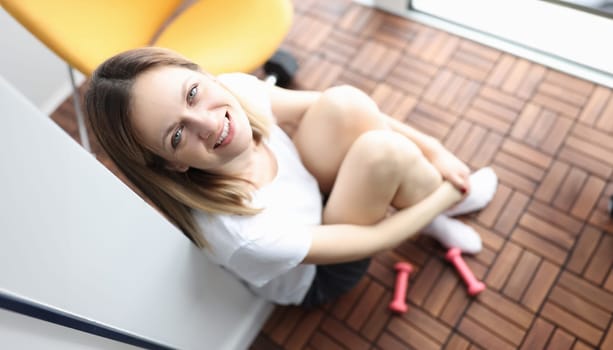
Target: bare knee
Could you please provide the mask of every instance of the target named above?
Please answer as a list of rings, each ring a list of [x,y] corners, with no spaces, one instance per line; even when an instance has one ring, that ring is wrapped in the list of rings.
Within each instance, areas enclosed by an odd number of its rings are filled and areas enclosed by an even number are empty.
[[[369,108],[377,108],[377,107],[373,100],[365,93],[361,90],[350,85],[339,85],[328,88],[322,92],[322,99],[330,99],[329,103],[336,104],[342,108],[350,107],[355,105],[360,104]],[[354,103],[347,104],[343,103],[346,101]]]
[[[382,130],[366,132],[356,140],[355,146],[360,152],[364,170],[369,172],[373,185],[383,186],[387,185],[396,186],[397,190],[394,198],[391,203],[395,208],[404,208],[420,201],[440,186],[442,179],[440,174],[424,155],[416,144],[399,134],[392,131]]]
[[[373,130],[389,129],[384,117],[372,99],[362,91],[347,85],[343,85],[330,88],[324,91],[321,96],[307,111],[293,137],[295,143],[306,167],[318,180],[322,192],[327,193],[331,190],[341,164],[347,153],[359,136],[368,131]]]
[[[347,222],[365,224],[377,222],[384,217],[390,205],[397,207],[406,207],[423,197],[422,193],[435,190],[436,181],[440,181],[440,176],[433,168],[418,147],[404,136],[390,130],[372,130],[364,133],[355,140],[345,158],[324,213],[324,222],[331,223]]]
[[[328,118],[333,118],[335,123],[345,131],[356,130],[363,132],[369,130],[385,128],[385,123],[377,105],[367,94],[360,90],[349,85],[341,85],[326,89],[318,102],[328,111]]]
[[[387,130],[372,130],[365,133],[358,137],[352,147],[352,151],[360,153],[360,158],[363,164],[364,170],[375,173],[381,181],[390,180],[395,177],[402,177],[405,173],[411,169],[411,165],[424,157],[421,150],[412,142],[405,137],[395,132]]]
[[[325,223],[343,223],[372,224],[383,218],[402,183],[404,174],[411,160],[420,156],[420,151],[416,146],[412,147],[410,141],[408,147],[403,147],[402,136],[392,131],[382,130],[376,130],[367,132],[358,137],[352,145],[344,160],[324,212],[323,219]]]

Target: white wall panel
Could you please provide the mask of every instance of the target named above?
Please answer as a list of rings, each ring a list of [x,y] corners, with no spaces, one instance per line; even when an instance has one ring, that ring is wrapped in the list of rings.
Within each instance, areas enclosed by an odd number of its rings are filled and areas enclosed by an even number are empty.
[[[213,264],[173,226],[118,179],[47,117],[40,112],[4,80],[0,78],[0,112],[3,122],[3,132],[0,141],[0,293],[39,304],[114,329],[182,349],[232,349],[246,347],[257,333],[271,310],[271,305],[252,295],[241,283]]]

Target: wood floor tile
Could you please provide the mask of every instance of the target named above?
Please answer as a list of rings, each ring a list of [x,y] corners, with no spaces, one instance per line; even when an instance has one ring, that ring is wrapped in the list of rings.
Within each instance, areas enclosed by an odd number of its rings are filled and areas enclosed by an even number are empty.
[[[596,286],[589,282],[580,278],[573,274],[568,272],[563,272],[560,277],[558,284],[563,287],[587,300],[601,308],[609,312],[613,312],[613,294]]]
[[[404,343],[413,348],[420,349],[440,349],[440,344],[425,335],[413,325],[398,318],[393,318],[388,326],[389,331]]]
[[[364,277],[358,284],[358,285],[349,292],[341,297],[332,307],[332,314],[337,318],[343,320],[352,312],[356,303],[360,302],[362,294],[363,294],[369,284],[369,279]]]
[[[533,96],[535,92],[548,70],[543,66],[537,64],[531,63],[530,68],[526,76],[518,88],[515,92],[515,95],[521,98],[527,99]]]
[[[488,308],[479,303],[473,303],[467,310],[466,315],[476,320],[480,323],[484,325],[484,327],[497,334],[517,347],[525,335],[525,330],[506,319],[495,311]],[[496,328],[492,326],[496,324]]]
[[[530,213],[544,221],[549,223],[558,228],[561,228],[567,231],[571,235],[576,237],[582,229],[584,223],[570,215],[550,206],[545,205],[541,202],[537,200],[533,200],[530,204],[527,209]]]
[[[456,288],[450,297],[448,301],[447,305],[443,310],[439,318],[448,325],[451,326],[456,326],[463,316],[467,306],[469,305],[472,300],[471,299],[466,292],[466,291],[461,288]]]
[[[601,349],[612,349],[613,347],[613,326],[610,326],[607,334],[601,345]]]
[[[584,278],[598,285],[602,284],[609,273],[613,264],[613,236],[609,235],[604,235],[598,243],[598,246],[591,258],[591,260],[584,273]]]
[[[384,294],[384,287],[376,282],[371,282],[360,299],[360,307],[354,307],[346,321],[350,328],[358,331],[362,328],[378,304],[382,303],[385,304],[389,302],[388,300],[383,300],[382,297]]]
[[[509,200],[506,204],[505,208],[498,217],[494,226],[494,229],[505,236],[508,236],[516,225],[524,210],[527,205],[528,205],[529,197],[522,192],[516,191],[511,195]]]
[[[439,316],[446,305],[453,291],[459,287],[459,282],[454,272],[450,269],[446,269],[437,281],[436,286],[430,293],[423,304],[423,308],[431,314],[435,316]]]
[[[312,349],[320,349],[339,350],[343,350],[347,348],[337,342],[326,334],[320,332],[316,332],[310,339],[310,344],[309,344]]]
[[[587,225],[578,239],[571,257],[567,264],[568,269],[580,275],[589,262],[600,241],[601,234],[600,230]]]
[[[316,310],[316,311],[308,313],[300,321],[297,325],[293,330],[291,336],[284,345],[289,349],[302,349],[306,345],[313,334],[319,326],[324,316],[323,312],[320,310]]]
[[[587,322],[577,317],[566,309],[555,304],[547,302],[541,311],[542,316],[554,324],[561,327],[569,332],[573,332],[583,340],[593,346],[597,346],[603,336],[603,331],[593,326]]]
[[[542,260],[539,256],[529,251],[525,250],[519,259],[502,292],[508,297],[516,301],[519,301],[529,285],[537,271],[539,264]]]
[[[427,312],[416,308],[413,312],[404,314],[402,318],[426,335],[428,337],[433,339],[439,343],[444,343],[451,333],[451,328]]]
[[[438,259],[433,258],[429,260],[425,267],[418,273],[408,294],[408,299],[412,302],[418,305],[422,305],[426,299],[430,294],[431,290],[435,285],[438,280],[438,278],[446,266]]]
[[[449,341],[444,348],[446,350],[467,350],[471,343],[462,336],[456,333],[457,334],[453,334]]]
[[[536,319],[529,332],[525,338],[523,344],[521,348],[522,350],[539,349],[545,349],[548,341],[555,329],[554,325],[547,321],[540,318]]]
[[[495,349],[508,350],[515,349],[515,346],[497,335],[470,317],[464,317],[458,326],[458,330],[467,337],[474,341],[478,345],[485,349]]]
[[[551,288],[556,281],[560,271],[560,267],[546,260],[542,260],[530,284],[526,289],[521,300],[521,304],[533,312],[537,312],[550,291]]]
[[[579,119],[580,121],[589,125],[594,125],[594,124],[601,114],[607,103],[611,95],[611,90],[601,86],[597,86],[595,89],[588,102],[584,107]]]
[[[401,341],[394,336],[386,332],[379,339],[377,343],[377,349],[386,350],[404,350],[409,349],[406,344]]]
[[[518,260],[522,252],[522,248],[519,246],[511,242],[507,242],[503,248],[499,253],[494,263],[489,271],[486,281],[487,285],[491,288],[498,290],[502,289],[514,267],[514,262]]]
[[[581,297],[574,294],[561,287],[555,287],[549,296],[549,300],[578,316],[597,328],[602,329],[606,329],[611,319],[611,315],[605,311],[602,310]]]
[[[594,157],[590,154],[588,149],[583,150],[579,148],[565,144],[560,151],[559,156],[560,159],[582,168],[595,174],[603,178],[608,178],[612,174],[613,170],[612,166]]]
[[[369,349],[369,342],[358,336],[349,328],[344,324],[335,319],[331,318],[327,318],[321,323],[321,328],[327,335],[333,339],[338,343],[350,349],[362,350],[363,349]]]
[[[365,338],[373,342],[378,338],[385,329],[390,319],[395,316],[390,314],[388,307],[389,303],[392,299],[392,292],[384,292],[377,304],[376,302],[374,309],[361,327],[361,328],[359,333]]]
[[[575,341],[575,337],[570,334],[559,328],[554,332],[554,333],[548,344],[547,349],[565,350],[570,349]]]
[[[516,228],[513,232],[511,236],[512,241],[520,245],[529,250],[530,250],[559,265],[563,264],[567,257],[567,251],[556,244],[536,233],[522,228]]]
[[[554,70],[549,70],[546,76],[546,80],[569,90],[571,90],[584,95],[588,95],[592,93],[595,85],[591,82]]]

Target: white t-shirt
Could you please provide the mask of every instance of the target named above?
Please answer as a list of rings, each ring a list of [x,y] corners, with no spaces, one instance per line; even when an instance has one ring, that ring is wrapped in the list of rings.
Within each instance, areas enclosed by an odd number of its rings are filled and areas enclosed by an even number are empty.
[[[209,214],[197,210],[194,214],[211,249],[206,249],[213,261],[226,268],[238,276],[257,294],[271,301],[281,304],[299,304],[303,299],[311,284],[315,274],[315,265],[300,264],[308,252],[312,238],[308,227],[321,224],[322,206],[322,199],[316,179],[305,169],[291,140],[276,124],[272,129],[269,139],[264,141],[269,147],[276,159],[278,167],[275,178],[253,194],[253,205],[264,210],[253,216]],[[258,112],[266,111],[272,115],[270,102],[255,77],[244,74],[225,74],[217,78],[240,94],[244,100],[258,108]]]

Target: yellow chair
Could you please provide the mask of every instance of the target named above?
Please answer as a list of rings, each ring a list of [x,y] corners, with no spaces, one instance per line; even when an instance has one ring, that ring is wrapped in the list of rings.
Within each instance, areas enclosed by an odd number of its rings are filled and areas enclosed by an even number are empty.
[[[293,8],[290,0],[202,0],[198,1],[166,0],[0,0],[2,7],[45,45],[70,65],[88,77],[102,61],[115,54],[130,49],[150,45],[166,47],[177,51],[194,61],[213,74],[228,72],[253,72],[274,54],[290,28]],[[72,73],[70,68],[71,80],[75,89],[74,97],[82,143],[85,148],[90,149]]]

